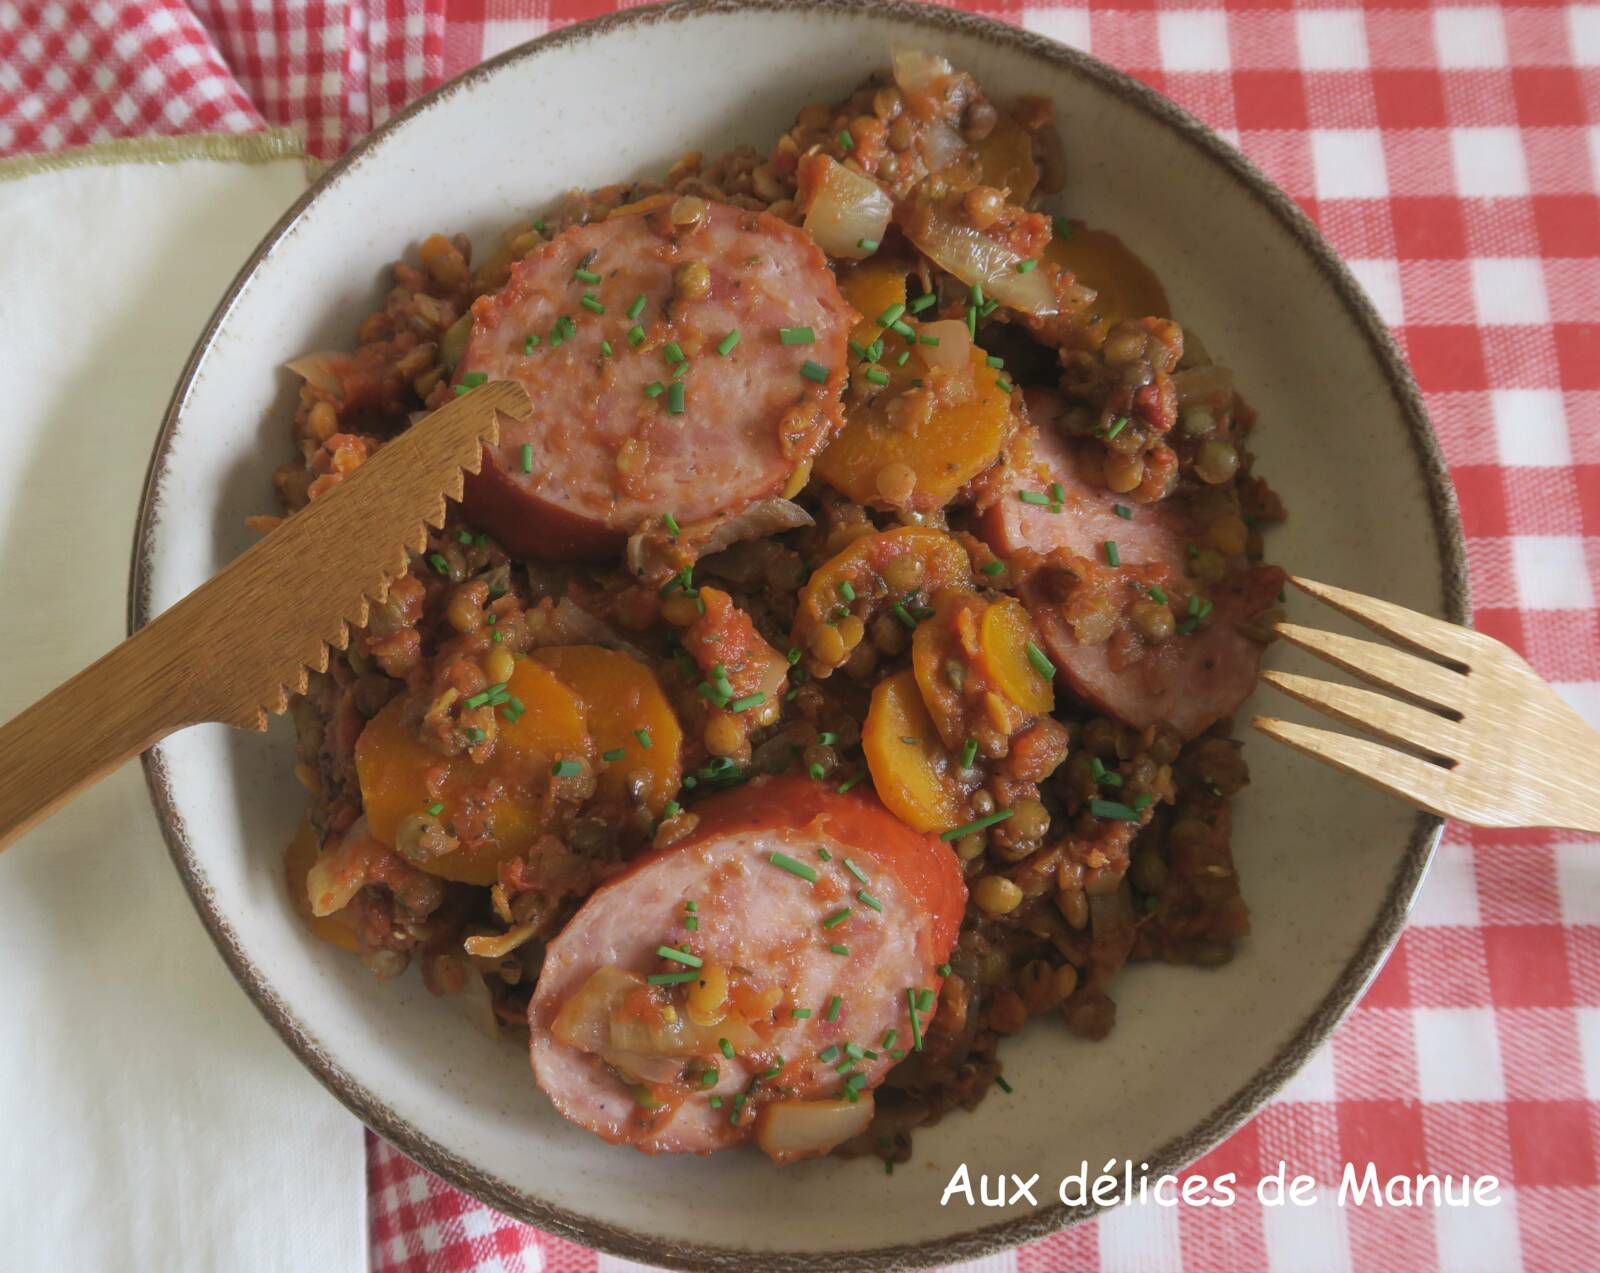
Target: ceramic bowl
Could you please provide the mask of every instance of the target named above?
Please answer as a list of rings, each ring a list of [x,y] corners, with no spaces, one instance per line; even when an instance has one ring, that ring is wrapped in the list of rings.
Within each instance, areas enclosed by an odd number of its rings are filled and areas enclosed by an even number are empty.
[[[344,342],[385,291],[387,262],[435,229],[486,236],[568,189],[659,173],[684,149],[771,144],[801,105],[845,93],[901,43],[938,50],[1001,96],[1043,93],[1057,104],[1071,177],[1058,209],[1120,233],[1163,277],[1178,315],[1236,375],[1259,414],[1259,466],[1288,501],[1292,519],[1270,538],[1270,556],[1299,572],[1462,621],[1466,608],[1461,537],[1448,478],[1410,375],[1360,288],[1292,203],[1223,141],[1154,92],[1083,54],[995,22],[916,4],[765,0],[642,8],[564,29],[500,56],[414,104],[329,170],[271,231],[223,299],[181,379],[157,446],[137,539],[132,622],[141,624],[216,571],[248,543],[243,517],[270,508],[270,471],[285,456],[295,387],[281,364],[298,353]],[[1118,979],[1119,1023],[1107,1041],[1087,1044],[1042,1021],[1002,1050],[1013,1091],[917,1133],[914,1160],[889,1177],[875,1161],[818,1161],[780,1170],[752,1152],[674,1161],[610,1146],[563,1122],[533,1083],[523,1049],[479,1036],[412,976],[380,985],[351,958],[310,938],[289,908],[280,857],[305,801],[292,776],[291,732],[281,721],[260,737],[200,726],[150,752],[147,777],[179,871],[225,960],[288,1045],[364,1121],[445,1178],[510,1214],[590,1245],[659,1264],[736,1267],[880,1268],[950,1262],[1039,1236],[1090,1213],[1053,1202],[990,1210],[938,1205],[954,1166],[1056,1180],[1080,1163],[1129,1158],[1163,1172],[1194,1160],[1247,1117],[1302,1064],[1351,1005],[1397,938],[1437,837],[1439,823],[1255,736],[1246,742],[1254,783],[1239,801],[1235,850],[1255,928],[1230,966],[1217,970],[1140,965]]]

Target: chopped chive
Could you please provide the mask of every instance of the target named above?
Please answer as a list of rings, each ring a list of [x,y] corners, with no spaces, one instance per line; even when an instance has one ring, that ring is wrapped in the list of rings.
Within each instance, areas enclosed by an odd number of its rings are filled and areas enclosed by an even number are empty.
[[[808,774],[811,779],[815,781],[820,781],[826,776],[826,770],[820,762],[814,762],[808,766]]]
[[[716,1095],[712,1095],[709,1099],[708,1103],[711,1108],[716,1109],[721,1109],[723,1102],[721,1096]]]
[[[533,448],[531,444],[526,443],[521,446],[520,462],[520,466],[523,473],[531,473],[533,468]]]
[[[613,348],[608,340],[602,340],[600,345],[601,357],[611,357],[613,354]]]
[[[812,1010],[808,1008],[793,1008],[791,1011],[791,1017],[795,1019],[809,1019],[812,1015]]]
[[[441,554],[437,553],[429,554],[428,561],[438,573],[448,575],[450,571],[450,566],[448,560]]]
[[[1055,237],[1063,239],[1070,237],[1073,232],[1073,226],[1065,216],[1057,215],[1051,220]]]
[[[662,522],[671,537],[676,539],[681,532],[681,528],[672,513],[668,512],[662,514]]]
[[[1053,482],[1049,488],[1049,492],[1052,502],[1058,505],[1064,503],[1065,499],[1065,492],[1064,488],[1060,482]]]
[[[978,310],[978,316],[986,318],[998,308],[1000,303],[998,300],[991,298],[983,303]]]
[[[1139,813],[1127,805],[1119,802],[1093,798],[1090,802],[1090,811],[1096,817],[1133,822],[1140,821]]]
[[[1151,586],[1148,590],[1150,597],[1157,602],[1165,605],[1168,601],[1168,595],[1158,586]]]
[[[1029,490],[1018,491],[1019,498],[1022,502],[1035,506],[1048,506],[1052,502],[1046,494]]]
[[[599,314],[605,314],[605,306],[593,293],[587,292],[580,299],[580,304],[592,312]]]
[[[1141,812],[1145,809],[1149,808],[1154,802],[1154,796],[1149,793],[1140,793],[1134,797],[1132,805],[1133,809],[1137,812]]]
[[[675,366],[685,360],[686,356],[677,341],[670,341],[662,349],[663,356],[668,363]]]
[[[1113,439],[1118,436],[1123,429],[1129,424],[1129,417],[1125,416],[1121,416],[1116,419],[1108,428],[1105,435],[1108,440]]]
[[[1004,393],[1010,395],[1014,390],[1014,385],[1009,381],[1003,378],[997,378],[995,382],[996,386]]]
[[[679,963],[691,968],[698,968],[703,965],[703,961],[700,957],[674,947],[662,945],[657,948],[656,953],[659,957]]]
[[[825,1064],[830,1064],[840,1056],[840,1048],[836,1045],[830,1045],[818,1053],[818,1059]]]
[[[982,572],[987,575],[991,576],[995,576],[1003,572],[1005,568],[1005,564],[1001,561],[997,559],[985,564],[982,568]]]
[[[981,284],[975,283],[970,286],[969,298],[972,305],[976,306],[980,306],[984,303],[985,298]]]
[[[906,305],[902,303],[896,303],[891,305],[878,315],[875,321],[881,327],[889,327],[899,320],[906,310]]]
[[[1113,505],[1113,511],[1117,516],[1126,520],[1131,520],[1133,514],[1131,508],[1122,504],[1118,503]]]
[[[897,320],[889,325],[890,330],[909,340],[913,339],[916,334],[913,328],[903,320]]]
[[[803,377],[817,383],[825,383],[829,376],[829,372],[827,368],[811,360],[807,360],[802,365],[800,373]]]
[[[853,586],[848,580],[840,582],[837,586],[838,595],[846,602],[851,602],[855,600],[856,596]]]
[[[864,1087],[867,1081],[867,1075],[860,1073],[856,1073],[847,1077],[845,1084],[847,1091],[858,1093],[862,1087]]]
[[[1029,661],[1040,676],[1047,680],[1053,679],[1056,673],[1056,667],[1033,641],[1029,641],[1026,645],[1026,651]]]
[[[915,988],[908,988],[906,992],[906,998],[910,1014],[910,1021],[913,1039],[913,1046],[915,1051],[923,1051],[921,1024],[917,1016]]]
[[[854,149],[855,145],[854,140],[849,130],[845,129],[838,134],[838,143],[843,150],[850,151]]]
[[[815,883],[817,875],[814,869],[780,852],[775,852],[769,856],[769,863],[810,883]]]
[[[865,773],[858,773],[837,786],[835,791],[839,794],[846,794],[865,777]]]
[[[644,392],[647,397],[652,398],[658,397],[665,392],[665,386],[658,380],[651,383],[644,388]]]
[[[649,749],[654,745],[648,728],[643,728],[635,731],[635,736],[642,748]]]
[[[830,746],[837,742],[837,734],[831,731],[823,731],[818,733],[815,740],[818,745],[823,746]]]
[[[464,374],[461,378],[460,385],[467,389],[476,388],[487,382],[487,373],[474,371]]]
[[[978,741],[974,737],[969,737],[964,741],[960,759],[961,768],[970,768],[975,760],[978,748]]]
[[[697,931],[699,926],[699,922],[697,918],[691,915],[686,917],[684,921],[684,926],[687,931]]]
[[[579,281],[588,284],[598,284],[601,280],[601,275],[585,268],[579,268],[574,271],[574,278]]]
[[[942,977],[947,977],[951,975],[952,967],[948,962],[937,966],[935,971]]]
[[[575,776],[582,772],[583,765],[579,761],[564,760],[553,763],[551,771],[553,776],[562,778]]]
[[[907,312],[918,315],[937,302],[937,295],[931,292],[919,296],[907,304]]]
[[[1106,540],[1103,544],[1106,559],[1108,564],[1114,567],[1120,566],[1120,556],[1116,542],[1111,540]]]
[[[916,1001],[918,1009],[923,1012],[927,1012],[933,1007],[934,997],[931,989],[924,988],[917,990]]]
[[[729,697],[710,684],[702,681],[697,687],[697,692],[720,708],[725,708],[729,701]]]
[[[647,299],[645,295],[641,293],[633,300],[626,311],[627,317],[631,320],[637,320],[647,304]]]
[[[834,1022],[838,1019],[839,1012],[842,1006],[842,996],[835,995],[830,1000],[827,1011],[825,1015],[825,1020],[830,1023]]]
[[[970,822],[943,832],[940,837],[942,841],[951,842],[959,840],[972,833],[981,830],[1012,817],[1015,813],[1015,809],[998,810]]]
[[[647,984],[656,985],[669,985],[686,984],[698,980],[701,975],[696,972],[684,972],[651,974],[646,977]]]
[[[969,339],[976,339],[977,306],[969,306],[966,311],[965,318]]]
[[[674,381],[669,387],[667,393],[667,412],[672,415],[682,415],[685,410],[685,390],[682,381]]]
[[[817,850],[817,855],[821,861],[827,862],[832,860],[832,856],[826,849],[819,846]]]
[[[636,347],[644,341],[646,337],[645,329],[640,325],[636,324],[629,329],[626,337],[631,347]]]
[[[891,1028],[886,1033],[880,1046],[886,1050],[891,1049],[898,1035],[897,1029]]]
[[[868,350],[858,342],[852,339],[847,341],[847,346],[850,352],[855,356],[863,360],[868,360]]]
[[[701,1087],[711,1087],[715,1085],[719,1077],[719,1071],[717,1067],[713,1065],[708,1067],[701,1072],[700,1083]]]
[[[474,727],[466,730],[466,735],[469,741],[475,744],[483,742],[486,736],[484,731],[480,728]]]
[[[1014,1090],[1011,1084],[1005,1079],[1003,1075],[996,1075],[996,1083],[1007,1095],[1012,1094]]]
[[[857,899],[875,911],[882,912],[883,906],[881,902],[863,889],[857,891],[856,895]]]
[[[843,860],[846,867],[855,878],[863,885],[870,885],[871,881],[861,868],[850,857],[845,857]]]
[[[491,696],[488,692],[484,692],[472,696],[465,700],[465,706],[469,709],[475,709],[482,706],[488,702]]]
[[[793,346],[814,343],[815,337],[813,329],[809,326],[797,326],[793,327],[780,327],[779,331],[780,343],[785,346]]]
[[[740,341],[740,332],[735,329],[729,331],[716,347],[718,354],[726,357]]]
[[[909,360],[911,351],[907,350],[901,353],[895,361],[896,367],[904,367]]]
[[[822,922],[822,927],[830,929],[845,921],[852,913],[850,908],[843,907],[828,915]]]
[[[1015,266],[1017,274],[1027,274],[1037,267],[1038,261],[1031,259],[1020,261]]]
[[[915,629],[918,622],[903,603],[897,602],[891,607],[891,611],[908,629]]]
[[[425,811],[430,817],[437,817],[444,811],[444,805],[441,801],[428,806]]]
[[[866,359],[870,362],[875,362],[882,357],[884,350],[884,344],[883,340],[880,336],[871,343],[868,347],[866,353]]]
[[[525,336],[523,344],[523,349],[524,355],[531,355],[533,349],[541,343],[540,337],[534,333],[530,333]]]
[[[720,1050],[726,1059],[733,1059],[735,1056],[735,1051],[728,1038],[719,1038],[718,1045]]]
[[[877,251],[880,245],[878,240],[870,238],[864,237],[858,240],[858,248],[866,252],[871,253]]]
[[[1195,617],[1199,620],[1204,620],[1211,612],[1213,608],[1213,604],[1209,599],[1205,599],[1201,603]]]
[[[730,1122],[736,1125],[738,1123],[741,1112],[747,1098],[744,1093],[739,1093],[734,1096],[730,1116]]]
[[[847,946],[839,943],[829,944],[830,952],[840,956],[849,956],[849,950]]]
[[[882,386],[888,385],[890,379],[887,373],[875,367],[868,369],[865,373],[865,378],[872,383]]]
[[[987,366],[993,369],[1002,369],[1004,366],[1004,359],[991,355],[986,357],[986,362]]]
[[[765,701],[765,692],[757,692],[750,695],[731,700],[728,704],[728,710],[735,712],[742,712],[759,705]]]

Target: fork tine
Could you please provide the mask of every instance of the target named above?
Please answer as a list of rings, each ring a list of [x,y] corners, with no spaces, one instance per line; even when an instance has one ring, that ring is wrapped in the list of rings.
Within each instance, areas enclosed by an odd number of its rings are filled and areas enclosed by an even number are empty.
[[[1288,672],[1267,669],[1261,677],[1294,698],[1337,719],[1377,735],[1386,741],[1410,746],[1440,759],[1459,759],[1459,730],[1456,722],[1426,709],[1371,691]]]
[[[1455,710],[1455,702],[1465,694],[1468,685],[1462,674],[1394,647],[1292,623],[1282,622],[1275,625],[1275,631],[1289,642],[1374,684],[1438,706]]]
[[[1378,632],[1411,648],[1469,666],[1478,650],[1478,634],[1459,626],[1392,603],[1334,586],[1320,583],[1292,575],[1290,580],[1302,590]]]
[[[1322,760],[1379,788],[1441,816],[1450,816],[1451,811],[1445,806],[1450,771],[1432,763],[1368,740],[1259,715],[1252,722],[1257,729],[1314,758]]]

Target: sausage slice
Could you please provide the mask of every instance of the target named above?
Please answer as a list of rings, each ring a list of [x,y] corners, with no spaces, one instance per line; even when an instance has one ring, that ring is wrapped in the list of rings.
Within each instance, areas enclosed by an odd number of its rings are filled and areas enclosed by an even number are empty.
[[[1072,445],[1047,427],[1029,438],[1029,453],[1015,464],[1005,493],[980,518],[976,530],[998,555],[1011,561],[1021,576],[1018,591],[1040,630],[1048,654],[1072,691],[1098,709],[1139,728],[1165,721],[1187,740],[1233,712],[1255,687],[1262,647],[1243,633],[1240,626],[1271,606],[1286,577],[1276,566],[1251,566],[1240,557],[1221,581],[1207,584],[1189,575],[1190,547],[1200,537],[1181,499],[1137,504],[1079,476]],[[1159,593],[1172,610],[1173,634],[1158,642],[1147,640],[1134,622],[1134,607],[1150,604]],[[1050,420],[1054,395],[1029,392],[1030,416]],[[1049,495],[1058,486],[1059,502],[1039,504],[1020,498],[1023,491]],[[1115,544],[1119,565],[1110,565],[1107,543]]]
[[[699,822],[685,838],[648,855],[591,895],[550,947],[529,1009],[531,1059],[536,1079],[565,1117],[608,1140],[651,1152],[709,1152],[755,1138],[782,1160],[823,1152],[859,1131],[870,1118],[871,1091],[901,1056],[914,1049],[938,1002],[941,966],[955,943],[967,893],[951,847],[907,828],[871,797],[796,778],[774,778],[711,797],[694,807]]]
[[[674,224],[670,199],[616,212],[603,221],[567,230],[516,264],[504,289],[473,303],[473,329],[457,370],[459,380],[512,379],[526,387],[534,408],[527,420],[505,430],[465,489],[468,514],[516,555],[565,560],[606,558],[648,519],[670,513],[683,525],[731,514],[782,491],[795,469],[819,450],[840,426],[847,334],[857,316],[841,297],[825,257],[806,233],[771,215],[696,200],[702,214],[690,224]]]

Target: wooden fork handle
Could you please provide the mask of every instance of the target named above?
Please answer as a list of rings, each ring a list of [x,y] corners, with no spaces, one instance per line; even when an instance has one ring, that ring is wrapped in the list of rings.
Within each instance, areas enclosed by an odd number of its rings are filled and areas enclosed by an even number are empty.
[[[187,637],[159,618],[0,728],[0,851],[71,798],[176,729],[204,718],[193,706],[194,672]]]

